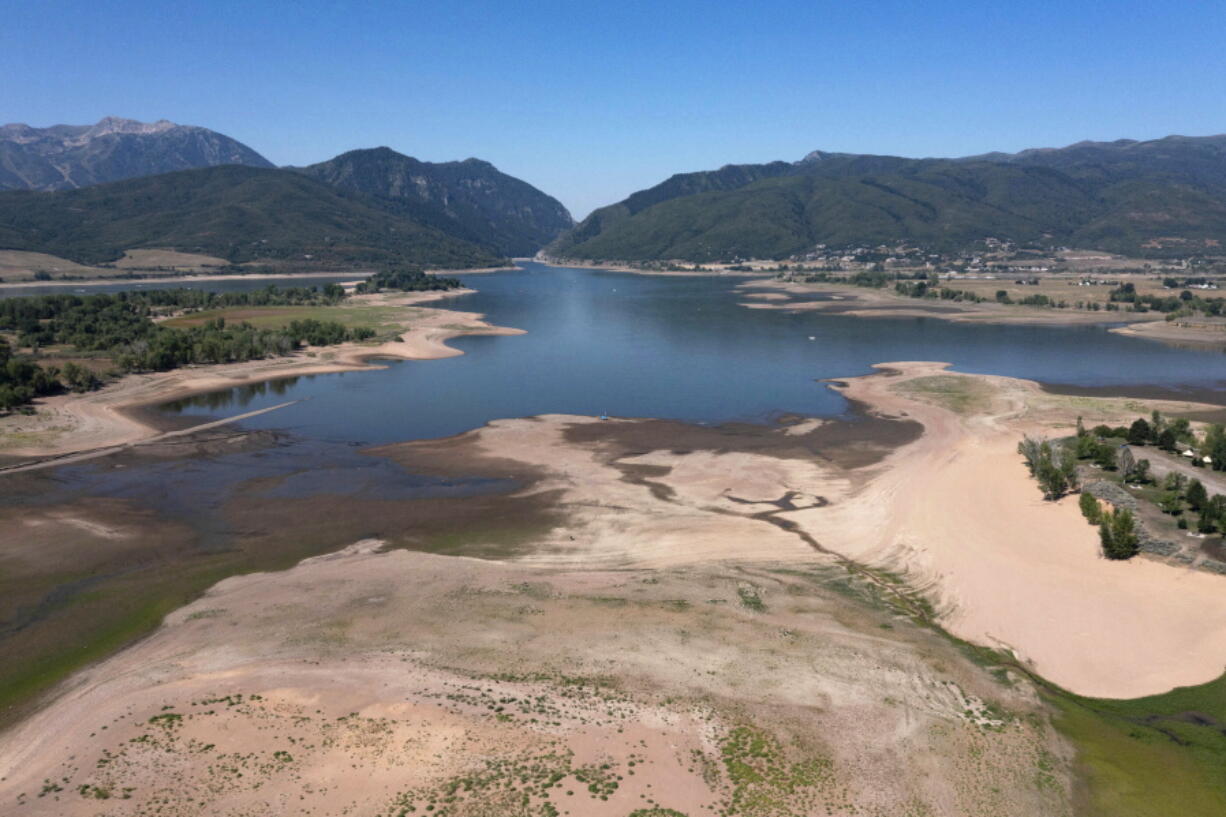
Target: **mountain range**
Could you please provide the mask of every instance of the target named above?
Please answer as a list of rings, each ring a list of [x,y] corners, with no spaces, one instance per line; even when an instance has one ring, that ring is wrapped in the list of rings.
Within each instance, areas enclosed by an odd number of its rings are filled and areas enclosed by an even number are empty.
[[[1226,236],[1226,136],[1164,138],[1148,141],[1082,142],[1062,148],[948,158],[919,158],[814,151],[800,160],[725,166],[717,170],[678,174],[589,215],[577,225],[558,200],[478,159],[428,163],[383,147],[355,150],[310,166],[278,168],[240,142],[205,128],[109,117],[92,126],[0,126],[0,192],[0,248],[47,252],[87,264],[114,261],[133,248],[165,248],[207,253],[238,263],[259,260],[309,265],[412,263],[433,266],[483,266],[537,253],[558,260],[697,262],[796,258],[831,249],[906,243],[942,252],[961,252],[990,237],[1038,247],[1072,246],[1137,255],[1217,254]]]
[[[574,224],[570,214],[561,203],[523,181],[503,173],[488,162],[473,158],[462,161],[429,164],[384,147],[351,151],[324,162],[296,170],[340,190],[371,195],[401,204],[407,214],[458,238],[489,247],[506,256],[530,256]]]
[[[130,178],[180,170],[229,164],[270,168],[274,165],[252,149],[231,138],[202,127],[179,125],[164,120],[153,123],[145,123],[109,116],[92,126],[57,125],[45,128],[35,128],[22,124],[0,125],[0,189],[65,190]]]
[[[119,259],[128,248],[164,248],[211,254],[239,263],[256,260],[294,262],[297,266],[404,262],[427,266],[470,267],[504,263],[508,256],[531,255],[574,223],[559,201],[479,159],[440,163],[423,162],[385,148],[352,151],[309,167],[279,169],[245,145],[206,128],[108,118],[93,126],[56,126],[40,129],[18,124],[0,127],[0,190],[0,243],[0,248],[45,252],[83,263],[103,263]]]
[[[834,248],[904,242],[942,251],[961,250],[989,236],[1034,245],[1072,245],[1137,255],[1215,251],[1226,237],[1226,136],[1174,137],[1148,141],[1082,142],[1065,148],[1028,150],[1015,154],[995,153],[956,159],[920,159],[814,151],[797,162],[726,166],[718,170],[681,174],[596,211],[546,248],[543,254],[558,259],[706,261],[804,256],[820,245]]]
[[[128,249],[159,248],[216,256],[236,264],[248,262],[292,262],[298,266],[345,266],[406,263],[430,267],[479,267],[504,263],[503,255],[414,220],[374,197],[341,191],[301,174],[285,170],[228,165],[148,176],[61,192],[12,191],[0,193],[0,247],[48,253],[88,265],[115,261]]]

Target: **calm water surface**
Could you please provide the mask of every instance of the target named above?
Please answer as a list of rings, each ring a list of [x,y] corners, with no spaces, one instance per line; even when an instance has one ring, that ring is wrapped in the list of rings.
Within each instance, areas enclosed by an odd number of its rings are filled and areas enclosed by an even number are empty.
[[[1216,351],[1191,351],[1112,334],[1100,327],[1047,327],[956,324],[931,318],[861,319],[834,315],[745,309],[733,289],[744,279],[661,277],[526,265],[523,271],[463,277],[478,292],[442,302],[449,308],[484,313],[491,323],[525,329],[526,335],[457,338],[450,343],[466,355],[432,362],[390,362],[386,370],[302,378],[284,388],[234,390],[166,406],[167,411],[197,415],[223,415],[306,397],[301,403],[247,421],[253,427],[285,429],[316,439],[377,443],[456,434],[494,419],[548,413],[658,417],[700,422],[765,421],[783,412],[828,416],[844,414],[846,402],[818,381],[869,373],[872,363],[900,360],[947,360],[959,370],[1082,385],[1151,384],[1206,387],[1226,381],[1226,355]]]
[[[1078,385],[1149,384],[1194,388],[1218,387],[1226,380],[1226,356],[1219,352],[1182,350],[1089,327],[1039,327],[956,324],[929,318],[861,319],[813,313],[794,314],[738,307],[737,277],[657,277],[526,264],[522,271],[463,277],[480,292],[443,301],[449,308],[484,313],[491,323],[528,330],[526,335],[458,338],[451,343],[467,354],[437,361],[390,362],[385,370],[297,378],[210,394],[164,406],[163,412],[196,416],[224,416],[297,399],[297,404],[244,421],[244,427],[277,430],[279,443],[259,450],[157,461],[97,461],[53,469],[35,496],[8,494],[9,502],[60,502],[83,496],[119,496],[190,522],[225,539],[227,526],[219,512],[228,497],[255,478],[280,477],[261,490],[270,499],[333,493],[388,498],[432,497],[507,490],[513,486],[477,480],[438,480],[408,474],[388,461],[359,454],[361,445],[452,435],[477,427],[492,419],[548,413],[658,417],[698,422],[769,421],[783,412],[832,417],[847,413],[847,403],[819,381],[868,373],[872,363],[901,360],[946,360],[962,371],[1008,375]],[[221,281],[210,284],[216,290],[267,285],[268,281]]]

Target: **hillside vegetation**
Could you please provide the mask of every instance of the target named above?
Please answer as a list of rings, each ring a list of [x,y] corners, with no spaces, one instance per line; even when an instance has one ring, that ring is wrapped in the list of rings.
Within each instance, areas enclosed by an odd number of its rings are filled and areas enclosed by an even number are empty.
[[[348,152],[328,161],[298,169],[302,173],[346,192],[371,195],[398,206],[406,215],[451,235],[486,247],[498,254],[508,256],[530,256],[574,224],[569,213],[561,203],[527,183],[499,171],[492,164],[478,159],[440,163],[423,162],[385,147]]]
[[[459,268],[497,265],[504,260],[499,254],[422,223],[373,197],[343,192],[291,171],[235,166],[221,166],[133,179],[62,192],[15,191],[0,193],[0,248],[48,253],[85,264],[112,262],[134,248],[164,248],[219,257],[234,263],[254,261],[292,261],[309,265],[375,265],[397,263]]]
[[[814,152],[797,163],[731,166],[714,171],[678,175],[591,215],[545,250],[552,257],[591,260],[684,260],[700,262],[754,258],[784,259],[809,252],[819,245],[846,247],[906,242],[941,251],[957,251],[989,236],[1031,245],[1072,245],[1138,255],[1214,251],[1226,236],[1226,137],[1170,137],[1150,142],[1081,143],[1068,148],[955,159],[917,159]]]

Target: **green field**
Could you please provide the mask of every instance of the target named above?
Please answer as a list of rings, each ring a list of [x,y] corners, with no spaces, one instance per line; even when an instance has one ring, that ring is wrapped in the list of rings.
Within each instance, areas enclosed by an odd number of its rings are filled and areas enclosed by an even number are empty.
[[[405,332],[404,321],[416,314],[415,308],[399,306],[360,306],[338,305],[334,306],[278,306],[256,307],[245,306],[199,311],[168,319],[162,325],[173,328],[187,328],[201,325],[218,318],[224,318],[227,323],[248,323],[260,329],[272,329],[283,328],[293,321],[308,319],[341,323],[347,328],[368,327],[375,329],[377,340],[386,340]]]

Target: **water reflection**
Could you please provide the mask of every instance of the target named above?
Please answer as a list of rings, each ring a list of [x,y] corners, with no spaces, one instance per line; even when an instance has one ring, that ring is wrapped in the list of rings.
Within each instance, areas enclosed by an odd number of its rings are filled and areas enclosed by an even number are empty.
[[[237,386],[225,390],[203,393],[182,398],[160,405],[158,409],[171,413],[184,413],[191,409],[204,409],[210,413],[225,408],[245,408],[254,401],[265,396],[284,396],[298,384],[302,377],[313,378],[314,374],[282,378]]]

